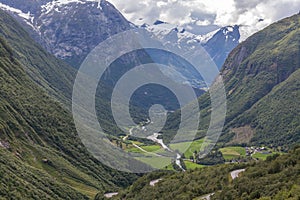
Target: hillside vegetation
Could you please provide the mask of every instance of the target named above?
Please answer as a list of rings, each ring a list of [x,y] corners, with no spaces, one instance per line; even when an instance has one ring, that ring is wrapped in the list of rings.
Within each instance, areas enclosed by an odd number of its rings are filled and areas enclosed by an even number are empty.
[[[142,199],[146,200],[159,199],[166,200],[164,199],[185,200],[198,199],[209,194],[214,194],[211,199],[221,200],[230,199],[240,200],[255,199],[266,200],[273,199],[277,200],[282,199],[300,199],[300,148],[295,148],[288,154],[280,156],[276,155],[271,156],[265,161],[256,162],[245,164],[237,164],[223,165],[198,169],[191,171],[174,173],[168,172],[156,172],[145,176],[141,178],[125,191],[121,191],[114,199]],[[247,169],[237,179],[231,180],[230,172],[237,169]],[[150,181],[158,179],[161,178],[159,182],[153,186],[149,185]]]
[[[70,101],[72,94],[73,81],[74,81],[76,75],[76,71],[70,66],[66,64],[62,61],[56,58],[52,55],[48,53],[31,38],[28,34],[11,16],[4,12],[5,11],[0,10],[0,35],[7,43],[12,49],[11,53],[18,61],[26,73],[35,83],[41,87],[51,96],[59,100],[70,107]]]
[[[92,198],[100,191],[107,191],[114,190],[119,187],[128,185],[135,179],[135,175],[121,173],[104,166],[90,155],[81,142],[76,132],[71,113],[68,109],[68,103],[71,93],[72,73],[64,69],[66,65],[54,58],[33,42],[11,17],[1,11],[0,16],[1,23],[0,36],[0,83],[1,87],[0,96],[0,154],[1,158],[0,173],[0,196],[5,198],[18,199],[85,199]]]
[[[220,139],[220,146],[230,143],[238,144],[279,146],[285,149],[300,142],[300,121],[299,102],[300,96],[299,77],[300,59],[300,13],[273,24],[250,37],[231,52],[224,65],[221,71],[225,86],[227,98],[227,112],[224,131]],[[199,132],[199,137],[205,136],[210,120],[211,115],[210,98],[208,93],[199,98],[199,103],[201,110],[201,116]],[[172,122],[168,124],[168,130],[164,136],[166,141],[170,141],[176,130],[174,130],[179,122],[180,113],[178,111],[172,118]]]

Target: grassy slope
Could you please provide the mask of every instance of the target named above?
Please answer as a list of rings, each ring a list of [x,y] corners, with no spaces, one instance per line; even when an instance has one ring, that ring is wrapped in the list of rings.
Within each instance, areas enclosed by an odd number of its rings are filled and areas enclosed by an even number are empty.
[[[2,36],[13,49],[13,54],[24,68],[26,72],[30,77],[33,80],[40,86],[49,94],[62,102],[67,105],[71,99],[73,82],[76,72],[72,67],[57,59],[55,57],[48,53],[31,38],[23,28],[10,16],[4,12],[5,11],[0,10],[0,36]]]
[[[249,199],[272,200],[287,199],[291,200],[300,198],[300,179],[299,175],[300,165],[300,147],[291,151],[290,154],[277,157],[277,156],[268,157],[266,161],[258,163],[252,166],[248,167],[241,177],[238,178],[218,192],[212,199],[216,199],[220,200],[224,199]]]
[[[186,150],[184,154],[187,159],[188,159],[192,156],[193,156],[195,151],[199,152],[198,151],[202,148],[201,147],[203,144],[204,140],[202,139],[198,140],[196,140],[191,143],[189,142],[175,143],[170,145],[170,148],[173,150],[180,150],[178,151],[183,152],[183,148],[184,149],[189,145],[190,145],[187,150]]]
[[[67,108],[71,93],[71,87],[73,72],[68,72],[66,65],[54,58],[33,42],[18,24],[6,14],[0,11],[0,79],[1,84],[0,99],[0,142],[9,142],[10,148],[0,152],[1,157],[12,155],[17,155],[11,157],[11,163],[16,163],[17,167],[12,167],[1,164],[0,167],[3,172],[0,176],[6,178],[0,187],[2,191],[10,191],[11,189],[8,183],[24,189],[10,198],[26,195],[28,189],[35,190],[32,184],[46,174],[49,178],[42,179],[45,185],[60,185],[53,189],[49,197],[55,199],[68,199],[68,196],[76,195],[80,198],[93,197],[98,191],[115,190],[117,186],[126,186],[134,179],[135,175],[126,175],[105,167],[91,156],[84,147],[76,134],[76,130],[70,113]],[[21,174],[18,179],[7,174],[16,174],[18,169],[35,174],[36,170],[42,172],[29,180]],[[57,188],[65,189],[66,193],[61,196],[52,195],[58,192]],[[46,192],[47,188],[41,185],[40,190]],[[24,188],[24,182],[33,183]],[[0,196],[9,195],[7,192],[3,192]],[[43,159],[48,159],[47,163],[43,163]],[[37,195],[37,200],[43,197]]]
[[[93,161],[87,152],[86,153],[75,133],[74,126],[72,126],[72,119],[67,111],[49,97],[28,78],[17,60],[14,59],[11,53],[12,50],[1,40],[1,57],[0,70],[1,78],[0,113],[1,113],[0,124],[1,141],[10,143],[10,148],[8,149],[11,153],[16,154],[15,158],[19,158],[19,163],[23,163],[20,168],[29,164],[36,169],[40,169],[57,179],[58,182],[65,182],[62,178],[71,179],[75,182],[91,186],[95,192],[109,186],[115,187],[113,183],[102,180],[105,176],[109,180],[110,175],[99,165]],[[43,165],[42,158],[48,159],[51,164]],[[11,173],[15,173],[14,168],[10,168]],[[7,165],[1,165],[1,168],[7,168]],[[93,177],[93,171],[98,174]],[[2,150],[1,153],[9,153]],[[76,157],[83,159],[78,161]],[[87,164],[92,165],[89,168]],[[69,184],[75,187],[75,184]],[[77,167],[73,167],[76,163]]]
[[[246,155],[246,151],[245,148],[241,147],[224,147],[226,148],[221,148],[220,150],[222,153],[225,160],[229,160],[235,158],[244,157]]]

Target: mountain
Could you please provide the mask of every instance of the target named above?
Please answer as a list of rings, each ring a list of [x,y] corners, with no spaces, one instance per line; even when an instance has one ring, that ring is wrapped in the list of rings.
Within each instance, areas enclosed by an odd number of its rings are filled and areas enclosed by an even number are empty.
[[[235,25],[236,26],[230,26],[224,27],[217,31],[207,42],[203,44],[204,47],[210,55],[218,67],[221,68],[223,65],[230,52],[239,44],[240,37],[239,26]]]
[[[82,61],[89,52],[101,41],[107,38],[110,34],[114,34],[131,26],[112,5],[104,1],[100,2],[90,1],[77,1],[73,0],[63,1],[51,1],[26,1],[26,4],[22,1],[3,1],[0,7],[8,11],[21,24],[24,29],[20,28],[20,25],[7,15],[3,16],[0,33],[4,36],[9,43],[16,51],[16,55],[28,74],[37,84],[42,86],[50,96],[53,96],[63,103],[63,106],[70,110],[71,104],[73,85],[77,72],[74,66],[79,67]],[[34,34],[40,32],[35,27],[40,25],[36,25],[37,22],[48,15],[50,21],[57,24],[67,33],[64,35],[53,33],[53,38],[57,35],[68,39],[64,40],[76,49],[83,49],[83,46],[89,45],[86,51],[76,55],[72,53],[72,57],[64,57],[64,61],[70,61],[72,67],[59,59],[44,51],[42,47],[34,42],[34,40],[38,41],[45,47],[49,46],[41,41],[46,41],[47,37],[39,37],[44,34]],[[123,132],[114,125],[112,114],[109,109],[110,101],[109,96],[110,86],[105,86],[105,89],[97,91],[97,109],[99,117],[102,121],[104,129],[107,133],[114,133],[118,134]],[[73,15],[80,15],[83,20],[83,21],[78,20],[73,17],[57,16],[55,15],[69,14],[73,10]],[[51,31],[53,27],[51,25],[42,23],[43,31]],[[25,12],[34,18],[34,20],[29,20],[25,17]],[[64,12],[55,12],[56,8],[69,10]],[[90,24],[90,30],[86,29],[86,24]],[[88,38],[81,36],[91,34]],[[135,56],[136,62],[139,62],[137,56]],[[50,52],[57,51],[51,48]],[[61,57],[61,55],[55,54],[56,57]],[[131,61],[132,56],[126,60]],[[26,31],[32,34],[27,35]],[[58,42],[61,48],[62,43]],[[87,12],[89,17],[82,17],[86,16]],[[90,33],[81,33],[85,31]],[[85,27],[80,29],[77,27]],[[100,10],[99,5],[102,6]],[[48,9],[46,13],[45,9]],[[127,25],[124,25],[126,21]]]
[[[14,55],[22,65],[27,73],[33,81],[44,89],[49,95],[54,97],[64,103],[65,106],[70,108],[70,101],[72,94],[72,89],[73,81],[76,75],[76,70],[75,70],[64,62],[56,58],[52,55],[46,52],[40,45],[36,44],[32,38],[28,34],[13,18],[1,11],[1,15],[0,34],[14,50]]]
[[[120,32],[133,28],[135,27],[125,19],[111,4],[106,1],[80,0],[65,0],[53,1],[49,0],[39,1],[17,1],[19,0],[11,1],[1,0],[0,7],[8,12],[17,19],[30,34],[32,38],[43,46],[49,52],[57,57],[62,59],[75,68],[79,68],[82,62],[94,47],[109,37]],[[120,130],[111,125],[113,122],[112,116],[107,109],[109,100],[107,90],[99,91],[100,100],[104,106],[100,106],[99,118],[104,119],[110,119],[103,122],[105,129],[113,133],[120,133]],[[143,98],[147,89],[142,91],[134,104],[143,109],[152,102],[157,102],[157,97],[155,100],[155,93],[151,92],[153,97],[147,97],[146,102]],[[207,88],[206,84],[204,84],[202,78],[193,76],[191,78],[198,96],[205,92],[200,88]],[[123,71],[120,67],[125,68],[124,66],[130,62],[139,63],[146,58],[134,55],[123,60],[118,70]],[[66,87],[67,91],[63,91],[63,95],[71,96],[70,89],[73,83],[61,84],[59,80],[65,79],[62,73],[53,84]],[[169,94],[161,96],[166,91],[159,91],[159,96],[162,97],[159,102],[171,99]],[[172,102],[168,104],[168,110],[174,110],[179,108],[176,102]],[[66,67],[66,71],[71,71],[73,75],[76,71]],[[106,98],[106,103],[102,100]],[[131,61],[134,57],[135,61]]]
[[[74,75],[71,67],[46,52],[30,38],[17,22],[4,12],[0,10],[0,80],[2,88],[0,92],[0,153],[1,157],[0,174],[0,196],[4,198],[21,199],[85,199],[92,198],[100,191],[107,191],[127,185],[133,181],[137,176],[118,172],[103,165],[88,152],[78,137],[71,113],[69,109],[70,97]]]
[[[105,40],[112,35],[130,29],[132,26],[119,12],[112,4],[104,0],[99,1],[87,0],[61,0],[25,1],[15,0],[13,1],[1,0],[0,8],[8,11],[20,22],[36,41],[40,43],[46,50],[57,57],[66,61],[77,69],[90,51],[101,42]]]
[[[180,27],[157,20],[153,25],[149,25],[145,24],[141,26],[146,29],[150,32],[154,34],[163,44],[167,44],[175,46],[186,51],[193,50],[197,51],[198,46],[203,46],[217,65],[220,70],[230,52],[239,44],[240,37],[239,26],[230,26],[219,28],[214,27],[213,32],[209,29],[205,31],[205,27],[201,28],[204,30],[200,34],[196,34],[191,32],[184,27]]]
[[[299,137],[299,98],[300,93],[299,82],[299,75],[300,61],[299,57],[300,51],[299,42],[300,26],[300,15],[298,14],[273,24],[250,37],[239,45],[231,52],[224,65],[221,71],[225,86],[227,98],[227,112],[224,130],[221,139],[220,144],[232,143],[237,144],[241,144],[245,143],[257,145],[263,144],[273,146],[279,146],[287,148],[300,142]],[[200,124],[199,137],[204,137],[209,124],[211,111],[209,94],[204,94],[199,100],[202,117]],[[169,129],[176,127],[175,123],[180,119],[174,115],[173,122],[169,124]],[[165,136],[166,141],[170,139],[170,133]]]
[[[200,52],[204,49],[212,59],[219,70],[224,63],[231,50],[235,48],[239,43],[240,35],[239,30],[239,26],[229,26],[221,28],[218,28],[213,31],[209,30],[211,29],[205,30],[204,26],[201,34],[195,34],[183,27],[176,26],[168,23],[157,20],[153,25],[149,25],[145,24],[141,26],[152,34],[155,39],[159,41],[167,47],[172,50],[178,50],[184,52],[191,52],[195,53]],[[183,64],[183,66],[175,69],[185,76],[189,83],[191,83],[193,87],[202,89],[207,90],[211,83],[205,82],[202,77],[199,73],[192,70],[184,70],[189,67]],[[164,74],[181,83],[185,83],[185,80],[180,79],[173,73],[169,71],[163,71]],[[211,70],[208,75],[214,79],[218,74],[217,70]],[[172,66],[172,64],[168,64]],[[163,57],[162,55],[159,56]]]
[[[28,1],[24,2],[19,0],[7,1],[9,0],[0,0],[0,7],[8,11],[22,23],[31,34],[33,38],[51,53],[57,57],[67,61],[72,66],[79,67],[85,57],[95,46],[109,37],[115,34],[136,27],[129,22],[108,2],[104,0],[97,1],[95,0],[58,0]],[[227,56],[232,49],[238,45],[240,37],[239,26],[232,26],[224,27],[220,29],[216,27],[194,27],[191,31],[184,27],[179,27],[157,20],[154,24],[150,26],[146,24],[142,26],[159,38],[160,42],[167,42],[177,45],[181,48],[186,49],[197,49],[197,45],[202,44],[214,60],[220,69]]]
[[[240,137],[248,132],[250,141],[259,144],[263,143],[277,146],[300,143],[299,136],[299,108],[297,105],[300,93],[298,72],[300,67],[300,49],[299,45],[300,41],[300,15],[298,14],[273,24],[249,38],[237,48],[233,51],[227,60],[222,71],[227,91],[228,112],[227,115],[227,130],[230,130]],[[242,131],[245,127],[248,131]]]
[[[49,52],[57,57],[62,59],[74,67],[78,68],[91,50],[101,42],[113,35],[137,27],[129,22],[109,3],[103,0],[99,1],[93,0],[61,0],[55,1],[51,0],[35,1],[28,1],[25,2],[17,0],[12,1],[0,0],[0,7],[9,12],[19,21],[35,40],[43,46]],[[218,67],[221,67],[230,51],[238,45],[240,37],[238,26],[230,26],[219,29],[216,26],[199,28],[195,27],[191,30],[179,27],[158,20],[151,26],[146,25],[142,26],[147,30],[152,33],[154,37],[164,44],[168,43],[174,46],[171,48],[178,48],[189,51],[194,50],[196,51],[203,46],[213,59]],[[206,90],[210,83],[205,83],[198,73],[186,72],[184,68],[178,71],[186,73],[184,74],[193,87]],[[179,80],[175,73],[165,70],[165,74],[181,84],[185,84],[186,80]],[[210,77],[214,77],[218,74],[211,74]]]

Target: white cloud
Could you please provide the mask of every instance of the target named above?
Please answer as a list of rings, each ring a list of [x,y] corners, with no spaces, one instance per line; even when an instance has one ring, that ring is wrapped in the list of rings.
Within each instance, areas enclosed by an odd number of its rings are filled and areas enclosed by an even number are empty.
[[[252,30],[247,31],[254,32],[278,20],[296,13],[299,12],[300,6],[300,0],[108,0],[116,6],[128,20],[136,24],[146,23],[151,24],[158,19],[164,21],[174,24],[179,25],[195,24],[206,25],[213,24],[221,26],[232,25],[236,24],[251,27]],[[264,19],[263,22],[258,23],[258,19]]]

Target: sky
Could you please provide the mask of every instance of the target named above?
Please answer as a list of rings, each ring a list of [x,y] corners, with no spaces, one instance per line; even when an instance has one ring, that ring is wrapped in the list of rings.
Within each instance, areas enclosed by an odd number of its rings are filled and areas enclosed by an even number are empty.
[[[300,11],[300,0],[107,0],[110,2],[130,21],[137,25],[140,25],[144,23],[151,24],[157,20],[161,20],[176,25],[182,25],[194,24],[201,25],[212,25],[212,24],[220,26],[235,25],[249,26],[252,32],[261,29],[274,22],[297,13]]]

